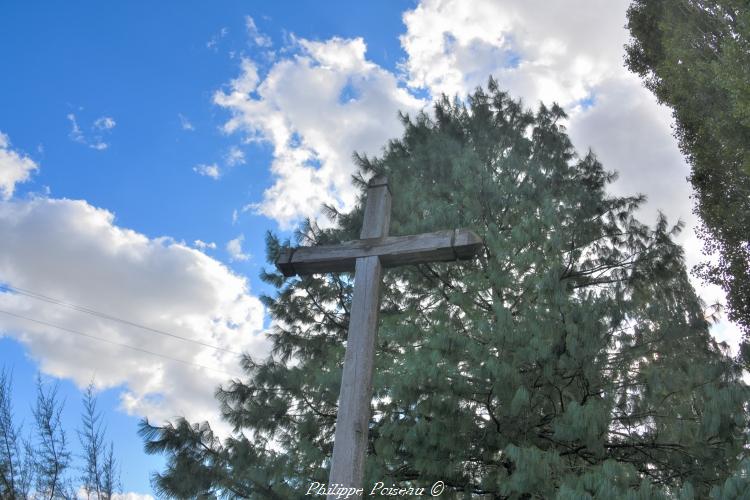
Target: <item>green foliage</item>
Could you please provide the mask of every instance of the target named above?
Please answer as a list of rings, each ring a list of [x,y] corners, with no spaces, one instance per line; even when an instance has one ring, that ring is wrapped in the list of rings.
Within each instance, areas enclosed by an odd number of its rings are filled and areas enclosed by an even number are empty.
[[[82,483],[81,487],[86,495],[87,499],[94,500],[110,500],[115,493],[119,482],[119,473],[114,455],[112,442],[107,450],[104,443],[105,434],[101,414],[97,409],[97,404],[93,381],[85,390],[83,399],[84,411],[82,415],[82,427],[78,432],[79,439],[83,452],[83,463],[81,479]]]
[[[83,429],[78,432],[85,460],[85,465],[82,477],[84,490],[88,496],[95,495],[101,495],[102,491],[102,462],[103,432],[100,422],[100,415],[97,411],[95,401],[93,383],[87,387],[84,397]]]
[[[119,489],[119,476],[111,443],[107,454],[103,446],[104,433],[100,423],[101,416],[96,410],[96,401],[91,384],[84,394],[84,413],[82,417],[82,427],[78,432],[84,452],[84,462],[81,488],[75,488],[71,475],[74,466],[73,457],[68,447],[67,434],[61,423],[61,416],[64,404],[57,398],[57,384],[45,388],[41,378],[37,378],[36,400],[32,410],[34,421],[34,433],[27,439],[21,438],[22,427],[16,423],[11,399],[12,377],[4,368],[0,372],[0,497],[4,500],[36,500],[79,499],[79,489],[83,492],[88,500],[110,500]]]
[[[673,109],[676,136],[683,152],[692,166],[690,180],[695,190],[696,212],[703,223],[698,233],[704,241],[706,255],[718,254],[718,261],[699,265],[694,271],[707,282],[721,286],[728,295],[728,317],[742,326],[746,334],[750,334],[750,4],[745,0],[634,0],[628,11],[628,25],[633,41],[626,47],[628,67],[643,78],[646,85],[660,101]]]
[[[490,82],[489,91],[477,90],[465,104],[440,100],[433,116],[403,117],[404,137],[388,144],[381,158],[356,157],[362,175],[387,174],[393,194],[393,236],[458,227],[473,228],[486,242],[480,256],[470,263],[409,266],[390,270],[385,275],[378,340],[366,482],[425,487],[441,479],[450,497],[597,499],[702,498],[734,481],[747,439],[747,392],[739,368],[710,335],[700,302],[688,280],[681,248],[671,240],[680,227],[670,228],[663,217],[653,230],[632,217],[640,197],[612,198],[604,190],[613,178],[591,154],[577,156],[560,122],[566,115],[557,105],[529,112]],[[147,451],[167,454],[167,469],[153,478],[163,494],[179,498],[299,498],[313,480],[326,483],[352,291],[351,276],[320,275],[288,279],[271,270],[262,277],[278,288],[277,296],[263,298],[274,320],[272,357],[262,361],[244,358],[245,380],[234,380],[217,391],[223,416],[237,432],[221,444],[206,426],[181,421],[161,427],[142,425]],[[357,238],[362,218],[361,206],[349,214],[336,214],[337,228],[322,230],[308,223],[300,232],[302,242],[320,244]],[[285,244],[268,236],[269,264]]]
[[[0,373],[0,498],[23,499],[28,498],[32,480],[32,465],[29,457],[24,455],[24,447],[20,434],[21,430],[14,420],[14,413],[11,395],[12,377],[4,368]]]
[[[57,384],[45,389],[42,382],[41,377],[37,377],[37,397],[33,412],[36,428],[33,456],[34,478],[33,495],[38,498],[53,499],[72,499],[77,496],[68,475],[71,464],[71,456],[67,442],[67,435],[61,424],[61,415],[63,407],[57,396]]]

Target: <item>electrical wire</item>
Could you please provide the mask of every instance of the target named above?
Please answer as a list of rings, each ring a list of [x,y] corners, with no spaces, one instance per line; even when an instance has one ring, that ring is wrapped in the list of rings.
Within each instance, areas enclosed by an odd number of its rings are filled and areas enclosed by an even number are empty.
[[[148,354],[184,364],[193,366],[230,376],[230,377],[239,378],[237,375],[207,366],[189,361],[154,352],[149,350],[103,338],[55,324],[14,313],[0,309],[0,313],[10,316],[57,329],[78,335],[110,344]]]
[[[0,284],[0,290],[4,290],[34,299],[87,314],[104,319],[117,322],[169,337],[199,345],[205,347],[241,356],[242,354],[233,350],[185,337],[162,330],[139,324],[132,321],[114,316],[86,307],[78,305],[58,299],[36,292],[4,284]]]

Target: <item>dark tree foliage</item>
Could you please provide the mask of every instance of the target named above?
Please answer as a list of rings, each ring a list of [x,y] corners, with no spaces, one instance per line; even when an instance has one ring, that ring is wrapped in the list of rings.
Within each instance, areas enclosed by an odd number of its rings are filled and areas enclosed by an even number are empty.
[[[626,47],[628,67],[643,78],[645,84],[661,102],[671,107],[675,121],[675,135],[692,168],[690,179],[695,191],[695,212],[703,222],[699,234],[704,242],[706,255],[718,254],[718,261],[698,265],[694,272],[707,282],[722,286],[728,297],[728,317],[742,327],[747,337],[750,333],[750,3],[746,0],[634,0],[628,11],[628,25],[633,41]],[[745,352],[745,362],[750,364],[750,352]]]
[[[101,495],[99,500],[111,500],[122,488],[120,478],[120,472],[119,463],[116,459],[114,453],[114,446],[111,441],[108,448],[102,448],[102,454],[103,460],[102,464],[101,487]]]
[[[404,136],[388,144],[381,158],[356,157],[363,179],[375,173],[389,175],[394,202],[391,235],[402,235],[462,226],[475,230],[486,242],[480,257],[464,265],[420,265],[389,270],[385,277],[378,342],[366,482],[425,487],[440,479],[447,485],[446,498],[655,498],[668,497],[695,498],[731,494],[748,486],[739,471],[747,438],[747,387],[741,382],[741,370],[709,334],[701,303],[687,279],[682,250],[671,238],[680,226],[670,228],[663,217],[653,230],[633,218],[641,197],[612,198],[604,190],[613,178],[591,154],[577,156],[560,122],[566,115],[557,105],[529,112],[490,82],[488,91],[478,90],[463,104],[443,99],[435,105],[434,116],[403,117]],[[352,287],[351,276],[323,275],[286,279],[272,269],[262,276],[279,291],[264,301],[274,319],[272,356],[262,361],[244,357],[245,380],[234,380],[216,391],[224,418],[237,432],[220,443],[207,424],[191,424],[183,420],[160,427],[142,423],[147,452],[166,454],[167,468],[153,478],[160,493],[177,498],[302,498],[311,481],[327,482]],[[308,223],[298,234],[301,244],[323,244],[357,238],[362,218],[361,206],[346,215],[329,210],[338,227],[324,231]],[[283,243],[269,235],[268,256],[271,264]]]
[[[66,433],[62,426],[61,419],[63,404],[57,397],[58,386],[55,384],[45,390],[40,376],[37,380],[37,397],[33,412],[34,420],[36,425],[34,447],[28,453],[32,454],[34,477],[32,497],[51,500],[56,499],[73,499],[77,496],[68,475],[72,462]]]
[[[32,480],[32,465],[29,456],[24,454],[25,449],[20,427],[14,420],[14,413],[11,395],[12,381],[12,375],[4,369],[0,372],[0,498],[6,498],[14,500],[28,498]]]
[[[102,491],[102,471],[103,467],[102,452],[104,438],[100,415],[96,408],[93,384],[89,384],[84,394],[84,411],[82,417],[83,428],[77,432],[83,451],[84,464],[82,478],[84,491],[89,496],[101,497]]]
[[[97,409],[97,403],[93,381],[85,390],[83,400],[84,410],[82,416],[82,427],[78,431],[79,442],[83,451],[82,457],[83,461],[82,474],[80,478],[82,482],[81,487],[88,500],[110,500],[117,491],[119,482],[119,473],[114,455],[112,443],[110,441],[108,449],[105,445],[105,431],[101,414]]]
[[[60,419],[65,404],[58,397],[56,384],[45,388],[41,378],[37,378],[36,400],[32,410],[35,431],[25,439],[21,437],[22,427],[16,422],[11,396],[12,376],[3,368],[0,372],[0,500],[79,500],[81,491],[87,500],[110,500],[119,490],[119,475],[111,443],[108,451],[103,448],[104,432],[101,425],[101,416],[96,410],[96,399],[91,384],[84,395],[84,413],[82,417],[82,428],[78,432],[84,452],[84,466],[80,469],[83,473],[80,488],[75,487],[71,475],[75,465],[68,443],[67,434]]]

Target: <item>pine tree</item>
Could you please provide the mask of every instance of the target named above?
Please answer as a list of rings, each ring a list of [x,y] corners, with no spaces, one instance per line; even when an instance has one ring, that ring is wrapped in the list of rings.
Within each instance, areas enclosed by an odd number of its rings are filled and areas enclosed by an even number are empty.
[[[102,495],[100,500],[111,500],[115,494],[121,491],[120,474],[117,461],[114,455],[114,447],[111,441],[105,455],[103,455],[102,471],[101,476],[102,479],[101,490]]]
[[[93,383],[90,383],[83,396],[84,411],[82,415],[83,428],[77,432],[83,452],[84,465],[82,478],[84,491],[88,498],[101,498],[102,492],[102,462],[103,432],[100,421],[100,415],[97,411]]]
[[[46,500],[63,499],[73,499],[77,497],[68,474],[72,463],[71,454],[67,440],[67,435],[62,426],[61,415],[65,404],[59,400],[57,395],[58,387],[57,383],[45,390],[41,376],[37,376],[37,395],[35,404],[32,411],[36,428],[34,447],[27,446],[27,453],[33,457],[34,475],[33,497]]]
[[[366,482],[423,487],[444,480],[448,498],[704,498],[746,488],[742,459],[747,440],[747,388],[726,348],[712,339],[702,305],[687,277],[682,250],[672,239],[682,225],[669,226],[664,216],[650,229],[633,216],[643,197],[608,197],[605,187],[614,179],[591,153],[578,157],[561,123],[566,114],[556,105],[531,112],[499,90],[491,79],[488,92],[479,89],[464,103],[438,100],[433,116],[403,117],[404,137],[390,142],[380,158],[355,157],[361,169],[357,184],[373,173],[390,177],[393,197],[392,236],[468,226],[486,242],[480,258],[463,265],[420,265],[389,270],[385,276],[374,383]],[[352,286],[350,275],[323,275],[286,279],[271,269],[261,277],[279,291],[264,301],[274,319],[272,356],[262,361],[244,357],[245,380],[234,380],[216,391],[223,416],[237,432],[220,443],[208,424],[191,424],[183,419],[161,426],[142,423],[147,452],[167,454],[167,468],[153,477],[159,492],[177,498],[302,498],[311,481],[327,482]],[[357,238],[362,218],[361,206],[346,215],[329,209],[338,227],[322,230],[308,222],[297,235],[301,244],[325,244]],[[271,264],[286,243],[268,235],[268,257]]]
[[[25,452],[26,448],[21,437],[21,428],[14,420],[14,414],[11,393],[13,384],[11,375],[4,367],[0,373],[0,498],[12,500],[24,500],[28,498],[31,484],[31,467],[29,457]]]
[[[81,480],[83,489],[87,499],[108,500],[116,493],[119,480],[119,476],[112,443],[105,447],[105,430],[103,426],[101,413],[97,410],[97,401],[94,391],[94,385],[92,381],[86,389],[83,396],[82,428],[78,430],[79,439],[83,452],[83,464]]]
[[[37,376],[36,399],[32,411],[34,422],[34,433],[26,439],[21,438],[22,428],[16,421],[11,397],[12,377],[4,367],[0,371],[0,498],[10,500],[51,499],[79,499],[79,491],[86,495],[86,499],[109,500],[120,490],[119,471],[112,443],[106,449],[104,445],[105,432],[101,416],[97,409],[93,383],[84,392],[83,401],[82,428],[77,431],[84,453],[80,488],[74,487],[70,474],[74,467],[73,458],[68,446],[67,436],[61,420],[64,404],[57,396],[57,383],[45,389],[41,376]]]

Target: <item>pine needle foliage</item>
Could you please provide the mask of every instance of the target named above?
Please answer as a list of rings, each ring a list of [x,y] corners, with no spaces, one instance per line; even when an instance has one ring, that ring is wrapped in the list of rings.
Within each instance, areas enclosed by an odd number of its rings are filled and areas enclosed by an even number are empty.
[[[103,422],[98,411],[93,382],[84,393],[83,402],[82,427],[77,430],[83,453],[80,457],[83,461],[82,467],[77,467],[69,447],[68,434],[62,425],[63,402],[57,395],[58,383],[46,386],[39,374],[36,380],[36,400],[31,410],[34,428],[27,438],[22,438],[23,428],[16,420],[12,400],[13,377],[3,366],[0,370],[0,500],[81,500],[112,500],[120,490],[119,473],[112,443],[105,451]],[[71,476],[76,468],[82,473],[79,484]]]
[[[651,229],[633,217],[642,197],[609,197],[605,188],[614,178],[590,153],[578,157],[562,125],[566,114],[556,105],[531,112],[490,82],[487,90],[477,89],[465,103],[443,99],[435,104],[434,115],[403,116],[404,136],[389,143],[380,158],[354,156],[361,169],[359,183],[373,174],[388,175],[393,196],[392,236],[466,226],[479,233],[485,244],[480,256],[469,263],[419,265],[390,270],[385,274],[377,351],[366,481],[420,487],[444,480],[448,498],[531,499],[704,498],[747,489],[742,460],[747,440],[747,392],[737,365],[711,336],[701,303],[686,275],[682,249],[671,238],[682,226],[669,226],[664,217]],[[216,392],[224,418],[235,428],[235,435],[220,443],[208,426],[179,421],[159,427],[144,422],[141,429],[149,452],[167,454],[167,468],[153,478],[161,493],[178,498],[302,498],[311,481],[327,482],[352,290],[351,275],[323,275],[286,279],[270,268],[262,278],[277,288],[277,295],[263,298],[274,321],[272,356],[262,361],[244,357],[245,379],[232,381]],[[323,230],[308,223],[299,234],[308,245],[357,239],[362,219],[362,203],[352,213],[336,213],[337,228]],[[271,264],[286,243],[268,235],[268,259]]]
[[[63,403],[59,400],[57,382],[45,389],[41,376],[37,375],[37,395],[35,404],[32,411],[36,426],[34,447],[29,443],[27,454],[33,456],[34,482],[32,498],[51,500],[59,499],[71,500],[77,497],[69,477],[72,460],[66,432],[62,425],[61,417],[63,409]]]
[[[33,465],[30,456],[24,453],[27,449],[21,436],[22,428],[15,422],[12,398],[13,376],[4,366],[0,371],[0,498],[12,500],[27,500],[32,481]]]
[[[113,442],[109,442],[109,448],[105,443],[105,435],[106,431],[102,416],[97,407],[97,400],[93,380],[84,391],[82,400],[83,408],[81,419],[82,428],[77,431],[80,444],[83,452],[81,456],[83,463],[80,479],[81,483],[81,489],[87,500],[111,500],[119,487],[119,468],[114,456]]]

